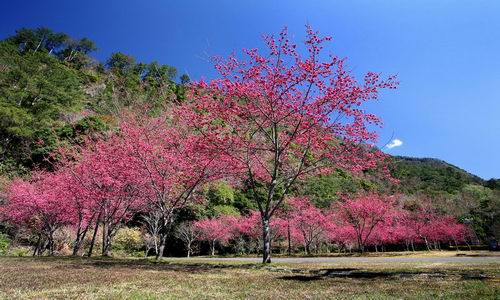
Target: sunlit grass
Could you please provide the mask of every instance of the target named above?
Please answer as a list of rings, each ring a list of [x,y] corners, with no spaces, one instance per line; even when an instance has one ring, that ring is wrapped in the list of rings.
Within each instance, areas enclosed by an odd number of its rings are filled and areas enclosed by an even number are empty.
[[[182,299],[186,298],[199,299],[327,299],[431,299],[438,298],[461,299],[498,299],[500,293],[499,264],[475,265],[438,265],[420,264],[374,265],[352,264],[348,265],[320,264],[274,264],[265,267],[260,264],[236,263],[195,263],[188,261],[165,261],[158,263],[149,260],[58,258],[0,258],[0,299]],[[339,270],[351,269],[361,274],[368,273],[368,277],[353,278],[348,276],[332,277],[319,275],[314,272],[320,269]],[[461,274],[483,274],[487,279],[464,280]],[[405,278],[397,275],[402,272],[422,272],[423,275]],[[441,278],[429,277],[424,274],[438,272],[447,275]]]

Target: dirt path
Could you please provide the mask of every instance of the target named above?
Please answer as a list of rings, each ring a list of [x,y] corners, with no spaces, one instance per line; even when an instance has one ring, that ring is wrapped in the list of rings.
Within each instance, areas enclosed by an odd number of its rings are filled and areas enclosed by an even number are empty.
[[[500,256],[477,256],[473,257],[461,256],[451,256],[421,257],[407,257],[401,256],[399,257],[305,257],[301,258],[291,257],[279,257],[273,258],[273,262],[280,263],[314,264],[329,264],[327,263],[338,264],[365,263],[369,264],[392,263],[433,263],[456,264],[464,263],[465,264],[473,264],[496,263],[500,264]],[[195,257],[188,260],[195,262],[209,261],[232,262],[240,262],[257,263],[261,261],[261,258],[253,257],[245,257],[223,258],[218,257],[214,258],[208,258],[206,257],[200,258]],[[169,260],[185,260],[185,258],[169,258]]]

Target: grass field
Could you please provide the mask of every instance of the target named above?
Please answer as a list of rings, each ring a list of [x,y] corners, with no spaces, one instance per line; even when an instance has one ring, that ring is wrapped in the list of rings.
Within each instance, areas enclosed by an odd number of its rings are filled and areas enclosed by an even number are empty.
[[[479,264],[429,264],[417,263],[392,265],[378,264],[323,265],[319,264],[273,264],[265,267],[259,264],[233,263],[194,263],[187,261],[167,261],[156,263],[148,260],[132,259],[106,259],[60,258],[2,257],[0,261],[0,299],[7,299],[211,299],[215,298],[228,299],[500,299],[500,263]]]

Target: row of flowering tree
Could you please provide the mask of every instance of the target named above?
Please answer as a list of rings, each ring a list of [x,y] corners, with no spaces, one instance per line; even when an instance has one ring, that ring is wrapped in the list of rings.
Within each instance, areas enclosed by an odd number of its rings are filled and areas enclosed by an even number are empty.
[[[36,178],[12,184],[4,215],[14,223],[31,222],[38,217],[36,230],[50,241],[50,229],[44,223],[44,210],[37,210],[23,219],[15,215],[13,207],[19,189],[35,190],[26,198],[40,198],[43,203],[63,203],[62,222],[77,227],[74,250],[78,252],[83,237],[93,230],[95,238],[98,227],[102,225],[103,255],[108,255],[112,239],[118,227],[138,212],[153,213],[154,229],[159,239],[158,258],[162,254],[172,227],[174,213],[196,198],[196,191],[207,182],[224,177],[235,182],[245,182],[253,192],[258,211],[258,221],[251,230],[261,230],[263,263],[271,262],[272,223],[297,181],[306,177],[330,172],[339,168],[360,174],[370,169],[387,170],[382,166],[386,156],[375,148],[376,134],[370,128],[381,126],[381,121],[374,115],[363,111],[363,103],[377,99],[381,89],[394,89],[398,84],[394,77],[383,78],[377,73],[369,72],[359,82],[345,66],[346,59],[324,53],[323,46],[332,38],[320,36],[308,26],[304,46],[301,50],[289,40],[286,29],[277,37],[269,36],[265,38],[268,52],[261,52],[256,49],[246,49],[242,60],[233,55],[227,59],[215,59],[215,65],[221,76],[209,82],[196,82],[190,85],[186,101],[168,109],[160,117],[126,120],[121,123],[119,130],[107,134],[95,141],[90,141],[64,155],[54,174],[44,174],[42,179]],[[304,232],[300,234],[309,249],[317,233]],[[63,192],[46,191],[46,181],[57,181],[52,185]],[[303,215],[304,222],[312,216]]]
[[[330,249],[333,245],[339,250],[350,250],[354,248],[362,252],[369,247],[376,250],[390,245],[414,250],[415,244],[431,248],[440,249],[442,244],[454,246],[470,239],[470,233],[468,227],[460,223],[454,217],[440,215],[436,212],[421,208],[412,211],[400,208],[394,197],[384,197],[374,194],[369,194],[350,199],[345,199],[333,205],[330,209],[323,211],[317,208],[306,198],[291,198],[286,209],[279,212],[270,225],[271,239],[276,242],[284,242],[290,246],[289,251],[301,248],[306,255],[314,252],[320,252],[322,248]],[[255,249],[259,252],[259,247],[252,248],[252,244],[262,244],[262,237],[257,229],[261,224],[258,212],[252,212],[247,216],[240,217],[228,216],[202,220],[189,223],[192,234],[189,246],[195,241],[204,241],[209,242],[211,255],[215,255],[215,245],[227,245],[231,242],[235,243],[243,238],[247,243],[247,249]]]
[[[195,200],[196,191],[206,182],[219,178],[230,164],[213,149],[201,143],[201,138],[176,126],[175,118],[164,116],[157,118],[147,118],[143,120],[125,117],[118,130],[87,141],[81,146],[63,149],[57,153],[58,159],[54,172],[34,172],[32,178],[13,180],[7,189],[7,203],[0,208],[1,216],[15,226],[27,229],[44,242],[37,249],[48,249],[53,253],[53,236],[55,231],[64,226],[73,227],[75,232],[73,247],[73,255],[78,254],[87,235],[93,231],[93,236],[88,255],[91,255],[99,227],[102,234],[102,255],[110,256],[111,242],[118,229],[138,213],[155,216],[157,234],[159,238],[158,256],[162,255],[171,226],[175,211],[182,208],[188,203]]]

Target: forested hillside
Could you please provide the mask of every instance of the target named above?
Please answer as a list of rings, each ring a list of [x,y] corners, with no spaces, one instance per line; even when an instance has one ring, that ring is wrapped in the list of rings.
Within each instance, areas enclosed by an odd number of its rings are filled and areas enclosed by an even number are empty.
[[[422,158],[400,157],[392,157],[394,162],[393,171],[393,175],[401,181],[400,186],[403,192],[414,193],[422,191],[432,194],[436,193],[438,194],[444,192],[452,194],[458,192],[467,184],[474,184],[483,185],[487,184],[484,180],[444,161],[430,158]]]
[[[63,33],[57,33],[45,28],[18,30],[16,34],[0,42],[0,123],[0,152],[1,158],[0,171],[5,177],[25,173],[37,166],[47,167],[43,160],[54,148],[57,142],[73,142],[80,136],[90,132],[103,130],[114,124],[118,113],[128,107],[146,107],[153,113],[167,103],[183,100],[182,84],[190,80],[186,75],[180,77],[180,83],[176,83],[177,73],[175,68],[155,62],[136,62],[134,58],[120,52],[113,53],[106,62],[97,62],[89,55],[97,49],[93,42],[86,38],[74,39]]]
[[[498,179],[485,180],[442,160],[427,158],[393,157],[392,175],[400,180],[397,190],[411,197],[429,198],[440,210],[454,214],[464,221],[471,223],[480,238],[486,239],[489,235],[499,237],[500,231],[500,222],[498,221],[500,209],[500,190],[498,184]]]
[[[86,136],[115,129],[122,113],[126,109],[154,116],[167,106],[183,102],[185,98],[185,86],[190,82],[187,75],[178,76],[175,67],[154,62],[140,62],[125,53],[115,52],[104,62],[96,61],[91,54],[99,48],[88,38],[76,38],[44,28],[32,29],[21,29],[0,43],[0,184],[5,184],[14,177],[25,176],[36,169],[51,171],[53,161],[59,159],[50,154],[61,144],[79,144]],[[399,180],[399,184],[382,181],[372,174],[356,176],[340,169],[330,175],[318,176],[300,182],[293,192],[296,196],[307,195],[318,208],[328,208],[343,195],[352,195],[359,192],[392,191],[403,195],[405,205],[410,207],[419,203],[430,203],[439,212],[456,216],[462,222],[473,228],[479,244],[494,236],[499,238],[500,228],[500,185],[498,179],[486,181],[459,168],[437,159],[400,157],[391,157],[390,170],[393,177]],[[227,215],[245,215],[256,206],[250,199],[258,196],[243,186],[236,189],[224,182],[206,186],[202,195],[206,201],[197,204],[182,212],[176,222],[186,220]],[[139,215],[130,222],[135,226],[141,224]],[[12,235],[9,228],[2,229]]]

